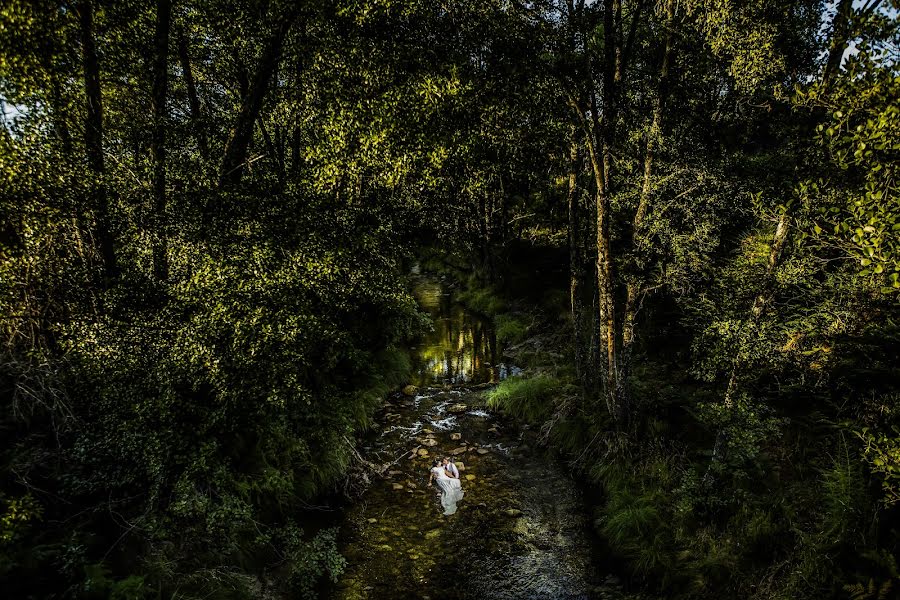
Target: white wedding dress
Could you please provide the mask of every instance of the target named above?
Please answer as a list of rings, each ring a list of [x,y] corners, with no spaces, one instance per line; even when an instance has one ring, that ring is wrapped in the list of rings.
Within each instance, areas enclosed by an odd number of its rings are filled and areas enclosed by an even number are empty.
[[[461,484],[459,479],[448,477],[445,472],[443,467],[433,467],[431,470],[441,491],[441,503],[444,510],[444,515],[451,515],[455,513],[457,509],[457,503],[463,498],[464,494],[461,488]]]

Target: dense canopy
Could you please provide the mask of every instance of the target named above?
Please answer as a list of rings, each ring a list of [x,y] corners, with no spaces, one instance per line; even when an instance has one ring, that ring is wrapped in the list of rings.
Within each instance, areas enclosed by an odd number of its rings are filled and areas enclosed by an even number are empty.
[[[617,564],[624,598],[888,598],[900,588],[900,115],[900,3],[896,0],[444,0],[153,0],[7,0],[0,9],[0,404],[0,586],[14,598],[182,598],[313,597],[327,592],[346,566],[333,529],[315,515],[318,502],[352,502],[362,482],[357,447],[384,398],[410,381],[409,345],[432,325],[411,296],[407,273],[418,263],[456,279],[470,308],[493,320],[499,339],[511,345],[533,339],[523,372],[487,394],[488,405],[544,432],[541,443],[594,490],[594,527]]]

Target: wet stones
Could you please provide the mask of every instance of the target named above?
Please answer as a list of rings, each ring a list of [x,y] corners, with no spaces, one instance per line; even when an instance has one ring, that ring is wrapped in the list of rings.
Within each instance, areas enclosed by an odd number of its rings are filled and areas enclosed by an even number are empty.
[[[465,446],[461,446],[453,449],[450,452],[450,454],[455,455],[460,455],[466,452],[469,449]]]
[[[401,391],[404,396],[412,397],[416,395],[419,389],[415,386],[410,384],[404,387]]]
[[[429,447],[433,447],[438,445],[438,441],[433,438],[423,438],[415,440],[422,445]]]
[[[458,403],[452,405],[447,408],[448,413],[456,415],[464,413],[468,410],[468,406],[462,403]]]
[[[463,434],[456,432],[455,433],[451,433],[450,438],[451,440],[456,441],[461,440]]]

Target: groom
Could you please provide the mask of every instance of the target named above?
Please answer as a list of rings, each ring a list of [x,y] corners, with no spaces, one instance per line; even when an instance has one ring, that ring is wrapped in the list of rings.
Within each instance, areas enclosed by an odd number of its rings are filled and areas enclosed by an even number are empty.
[[[442,458],[442,464],[445,470],[449,472],[453,478],[459,479],[459,470],[449,457]]]

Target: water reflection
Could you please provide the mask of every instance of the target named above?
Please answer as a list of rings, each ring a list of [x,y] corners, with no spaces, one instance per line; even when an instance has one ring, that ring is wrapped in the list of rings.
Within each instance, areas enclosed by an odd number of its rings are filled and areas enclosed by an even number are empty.
[[[469,312],[453,298],[452,291],[446,288],[438,281],[423,279],[414,288],[414,292],[423,310],[431,314],[435,330],[424,336],[414,353],[418,360],[417,367],[418,385],[474,383],[489,383],[496,382],[512,374],[507,366],[500,363],[500,352],[491,320]]]

